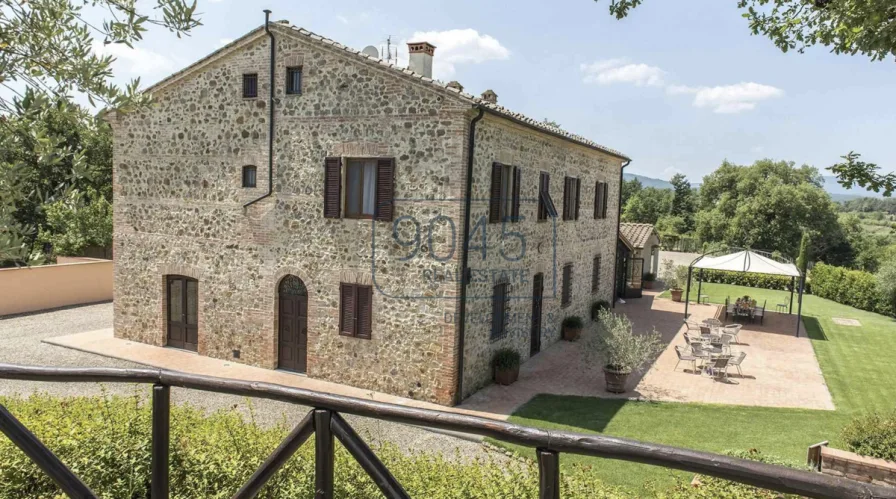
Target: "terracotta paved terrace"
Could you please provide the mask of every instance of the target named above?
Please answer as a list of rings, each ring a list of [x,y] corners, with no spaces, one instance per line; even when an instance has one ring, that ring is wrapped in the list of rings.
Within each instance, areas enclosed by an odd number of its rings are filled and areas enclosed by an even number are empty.
[[[683,320],[684,304],[656,298],[656,292],[645,292],[644,297],[617,305],[616,311],[626,313],[632,321],[636,332],[643,332],[654,326],[668,346],[645,373],[629,378],[629,393],[617,395],[606,392],[601,366],[589,365],[581,351],[596,328],[591,323],[579,343],[559,342],[522,366],[519,380],[509,387],[494,385],[489,386],[470,397],[461,407],[477,411],[508,415],[535,395],[542,393],[583,396],[758,406],[803,408],[833,410],[834,406],[809,339],[795,337],[796,317],[784,314],[768,313],[763,325],[745,324],[739,335],[740,344],[733,346],[733,352],[744,351],[747,355],[742,365],[743,377],[739,377],[735,368],[729,369],[730,379],[726,382],[716,381],[707,376],[691,372],[688,363],[682,362],[677,370],[673,370],[677,361],[674,345],[685,345]],[[719,315],[719,306],[690,304],[689,311],[697,322]]]

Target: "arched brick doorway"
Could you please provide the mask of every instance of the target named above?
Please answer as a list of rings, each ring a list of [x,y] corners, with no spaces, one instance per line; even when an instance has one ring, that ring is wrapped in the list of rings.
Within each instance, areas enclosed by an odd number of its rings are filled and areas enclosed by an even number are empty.
[[[279,312],[278,321],[278,368],[302,373],[306,372],[307,356],[307,333],[308,299],[307,289],[301,279],[293,275],[287,275],[280,282],[278,289]]]

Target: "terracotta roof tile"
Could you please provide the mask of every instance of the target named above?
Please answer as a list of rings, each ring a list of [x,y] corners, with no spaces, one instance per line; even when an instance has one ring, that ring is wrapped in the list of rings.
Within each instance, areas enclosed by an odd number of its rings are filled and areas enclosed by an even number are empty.
[[[635,248],[641,249],[644,248],[650,236],[656,232],[652,224],[638,223],[620,223],[620,235]]]

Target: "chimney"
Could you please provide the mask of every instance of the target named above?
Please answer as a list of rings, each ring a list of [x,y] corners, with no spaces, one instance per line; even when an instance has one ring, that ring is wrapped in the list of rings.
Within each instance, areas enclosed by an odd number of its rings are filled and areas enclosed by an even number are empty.
[[[497,94],[493,90],[489,89],[481,93],[481,98],[488,103],[497,104]]]
[[[454,80],[450,82],[446,85],[446,86],[459,92],[463,92],[464,87],[458,82],[458,81]]]
[[[434,54],[435,46],[427,42],[414,42],[408,43],[409,55],[409,69],[414,72],[428,78],[432,78],[432,63]]]

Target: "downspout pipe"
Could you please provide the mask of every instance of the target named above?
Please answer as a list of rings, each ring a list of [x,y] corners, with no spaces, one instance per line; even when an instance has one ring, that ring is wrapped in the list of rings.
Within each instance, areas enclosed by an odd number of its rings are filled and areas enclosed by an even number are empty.
[[[275,72],[275,39],[269,28],[271,10],[265,9],[265,20],[264,29],[270,40],[270,58],[269,97],[268,101],[269,117],[268,122],[269,126],[268,141],[268,189],[266,193],[255,199],[254,199],[243,205],[244,209],[272,195],[272,187],[273,165],[274,159],[273,155],[274,143],[274,128]]]
[[[631,162],[631,160],[627,160],[621,167],[619,177],[619,187],[617,207],[617,239],[614,241],[615,255],[614,259],[616,272],[619,272],[619,242],[621,235],[621,216],[622,208],[621,204],[622,194],[622,190],[624,179],[624,170]],[[617,300],[619,277],[614,275],[613,294],[611,298],[611,307],[615,308]],[[625,269],[623,269],[623,278],[624,280]]]
[[[475,138],[476,125],[484,117],[484,110],[482,106],[476,106],[478,113],[470,122],[468,138],[468,150],[464,202],[464,218],[462,238],[461,271],[459,301],[459,312],[457,318],[457,377],[455,399],[455,405],[459,405],[463,399],[464,352],[465,344],[465,326],[467,287],[469,283],[469,236],[471,221],[472,186],[474,166]]]

